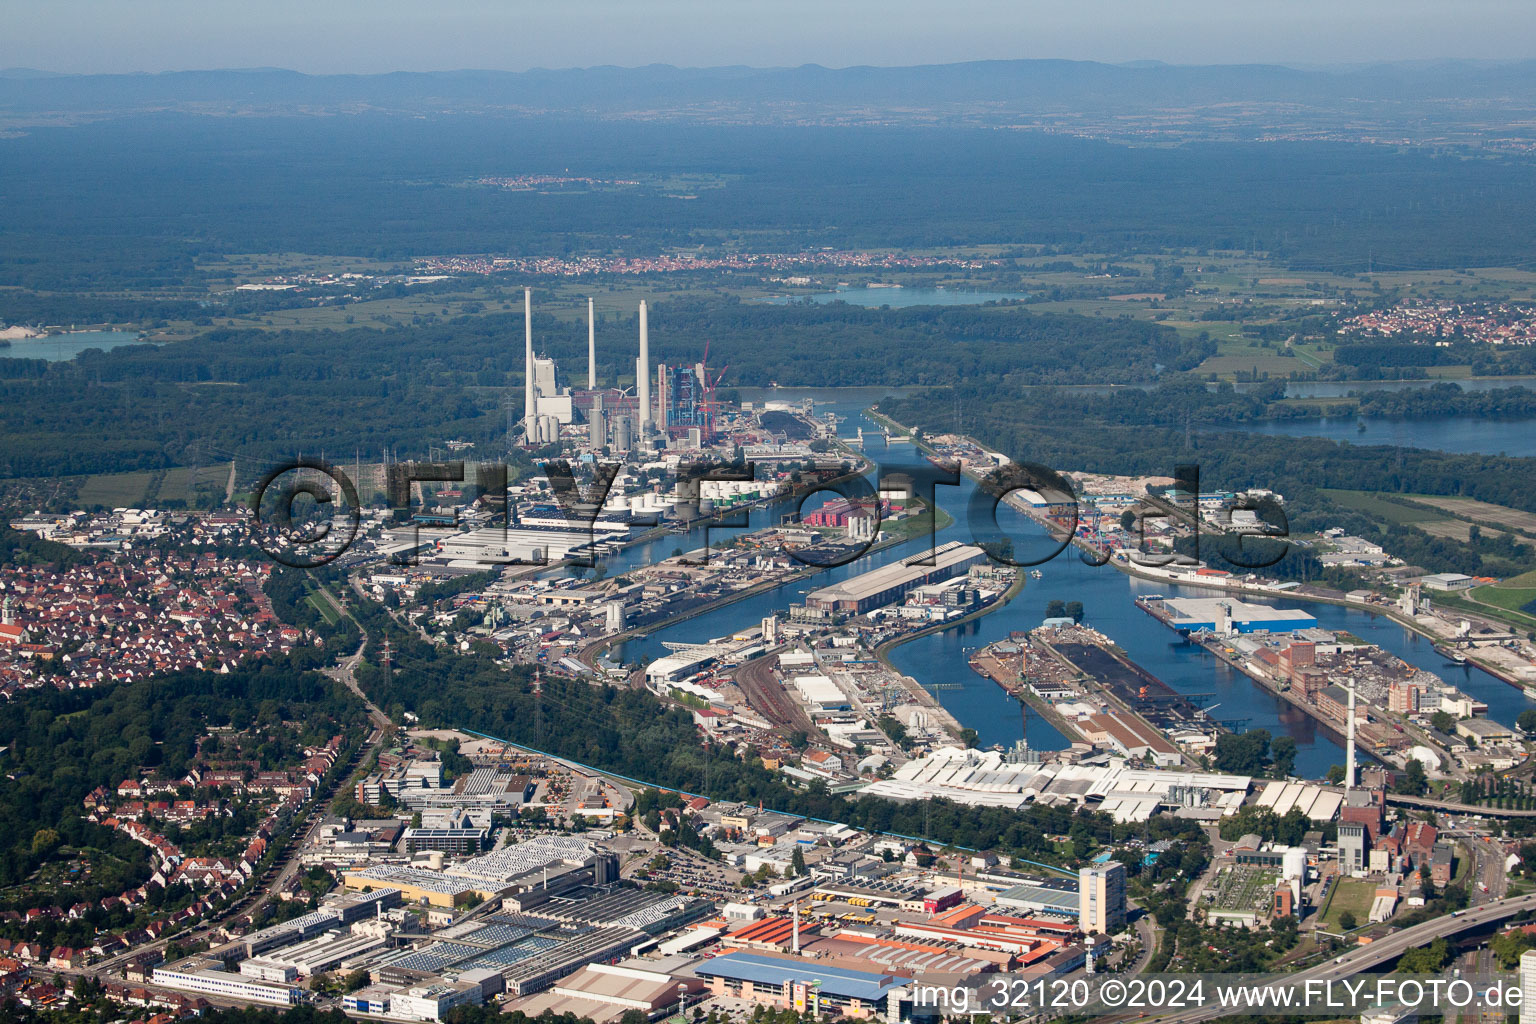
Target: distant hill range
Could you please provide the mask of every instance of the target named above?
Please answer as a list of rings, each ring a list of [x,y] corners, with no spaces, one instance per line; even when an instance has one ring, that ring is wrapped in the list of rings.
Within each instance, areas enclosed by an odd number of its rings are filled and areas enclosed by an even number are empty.
[[[365,75],[308,75],[280,69],[223,70],[114,75],[63,75],[24,69],[0,70],[0,117],[14,125],[42,116],[96,117],[169,110],[232,114],[349,112],[558,114],[591,117],[694,119],[722,123],[881,123],[963,119],[985,124],[1080,125],[1102,117],[1133,116],[1135,131],[1316,134],[1320,132],[1394,130],[1415,138],[1432,138],[1437,131],[1477,132],[1489,113],[1507,123],[1510,114],[1536,107],[1536,61],[1507,62],[1437,61],[1322,69],[1261,65],[1174,66],[1156,63],[1113,64],[1054,60],[1017,60],[905,67],[683,68],[662,65],[511,72],[475,71]]]

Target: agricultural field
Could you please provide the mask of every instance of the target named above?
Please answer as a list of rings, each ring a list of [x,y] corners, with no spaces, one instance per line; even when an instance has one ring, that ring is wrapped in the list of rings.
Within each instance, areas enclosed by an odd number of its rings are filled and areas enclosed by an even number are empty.
[[[1341,505],[1390,522],[1401,524],[1410,524],[1422,527],[1427,522],[1446,521],[1450,518],[1442,512],[1416,505],[1408,505],[1372,492],[1335,489],[1325,489],[1324,493]]]
[[[130,507],[144,507],[150,504],[159,488],[159,479],[163,474],[156,471],[136,471],[124,473],[92,475],[81,482],[77,492],[77,502],[84,507],[102,506],[107,508]]]
[[[1416,523],[1417,527],[1432,535],[1467,542],[1474,524],[1461,520],[1434,520]],[[1505,535],[1502,531],[1482,529],[1483,536],[1495,539]]]
[[[1536,514],[1468,498],[1437,496],[1411,496],[1411,500],[1418,504],[1431,507],[1464,519],[1519,532],[1536,535]]]

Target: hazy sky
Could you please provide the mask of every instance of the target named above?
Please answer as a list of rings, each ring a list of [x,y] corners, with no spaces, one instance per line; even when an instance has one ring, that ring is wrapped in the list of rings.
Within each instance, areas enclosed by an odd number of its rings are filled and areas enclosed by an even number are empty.
[[[322,0],[75,0],[67,3],[0,0],[0,66],[75,72],[111,72],[273,66],[318,73],[588,66],[599,64],[900,65],[994,58],[1154,59],[1177,63],[1345,63],[1443,57],[1502,59],[1536,57],[1536,4],[1528,0],[955,0],[921,3],[910,0]]]

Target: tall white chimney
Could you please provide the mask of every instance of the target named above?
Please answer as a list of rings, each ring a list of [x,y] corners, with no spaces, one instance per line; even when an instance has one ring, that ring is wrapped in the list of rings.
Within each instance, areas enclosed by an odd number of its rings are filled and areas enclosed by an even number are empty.
[[[650,401],[650,368],[648,344],[648,318],[646,301],[642,300],[639,304],[639,355],[637,363],[637,395],[639,407],[639,434],[642,439],[649,437],[652,429],[652,413]]]
[[[595,351],[595,321],[594,300],[589,296],[588,305],[589,322],[588,385],[588,390],[595,390],[596,386]]]
[[[525,440],[529,445],[533,444],[537,431],[537,400],[534,383],[534,360],[531,315],[531,288],[525,288]]]
[[[799,904],[798,900],[793,903],[792,950],[795,954],[801,953],[800,936],[800,919]]]
[[[1350,791],[1356,782],[1356,692],[1353,680],[1348,686],[1347,735],[1345,776],[1344,783],[1346,792]]]

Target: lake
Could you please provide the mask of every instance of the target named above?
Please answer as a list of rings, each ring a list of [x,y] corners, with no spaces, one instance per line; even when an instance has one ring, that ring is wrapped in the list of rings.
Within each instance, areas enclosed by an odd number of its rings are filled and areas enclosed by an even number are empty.
[[[1330,398],[1347,397],[1351,392],[1392,391],[1429,387],[1439,383],[1453,383],[1465,391],[1485,391],[1518,386],[1536,389],[1536,377],[1524,376],[1509,376],[1445,381],[1436,380],[1350,381],[1291,381],[1286,386],[1286,398]],[[1238,392],[1249,390],[1256,385],[1240,383],[1233,385]]]
[[[52,362],[72,360],[82,352],[92,348],[106,351],[123,346],[137,344],[148,344],[138,332],[112,331],[82,331],[49,335],[41,338],[21,339],[12,339],[9,348],[0,348],[0,357],[39,359]]]
[[[1475,453],[1529,457],[1536,456],[1536,421],[1528,419],[1484,419],[1457,416],[1430,420],[1388,419],[1383,417],[1308,419],[1236,423],[1225,425],[1226,429],[1270,435],[1323,437],[1336,441],[1362,445],[1387,445],[1438,450],[1459,453]],[[1361,422],[1366,426],[1364,432],[1358,428]]]

